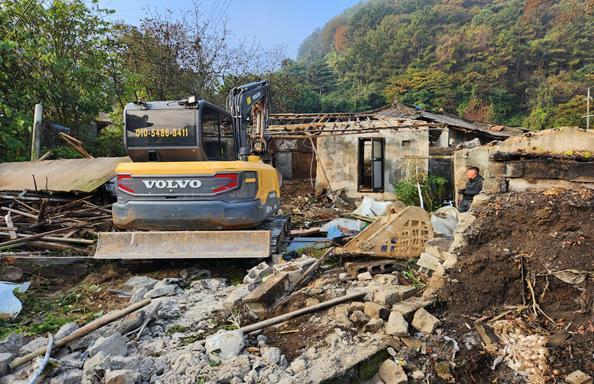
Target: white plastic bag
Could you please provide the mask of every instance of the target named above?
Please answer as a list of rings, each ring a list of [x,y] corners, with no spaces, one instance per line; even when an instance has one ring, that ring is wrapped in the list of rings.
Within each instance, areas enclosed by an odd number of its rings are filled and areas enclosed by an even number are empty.
[[[27,291],[30,285],[30,282],[21,283],[21,284],[5,282],[0,282],[0,319],[14,319],[20,312],[22,308],[22,304],[19,300],[13,293],[16,290],[21,293]]]
[[[369,196],[364,196],[363,200],[361,204],[353,213],[354,214],[368,217],[372,218],[374,217],[385,216],[387,207],[393,203],[390,201],[381,202],[383,201],[377,201]]]

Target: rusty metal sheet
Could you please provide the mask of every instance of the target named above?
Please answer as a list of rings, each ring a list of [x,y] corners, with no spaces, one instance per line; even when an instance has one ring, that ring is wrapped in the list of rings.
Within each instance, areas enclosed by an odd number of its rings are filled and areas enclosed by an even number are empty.
[[[147,259],[216,259],[239,258],[255,258],[262,259],[270,256],[270,245],[271,233],[267,230],[224,230],[220,231],[158,231],[136,232],[98,232],[98,241],[94,259],[105,259],[140,260]]]
[[[0,191],[12,191],[35,190],[34,175],[38,190],[48,190],[52,192],[92,192],[115,176],[114,170],[117,164],[130,161],[129,157],[104,157],[106,158],[46,160],[42,161],[0,163]]]

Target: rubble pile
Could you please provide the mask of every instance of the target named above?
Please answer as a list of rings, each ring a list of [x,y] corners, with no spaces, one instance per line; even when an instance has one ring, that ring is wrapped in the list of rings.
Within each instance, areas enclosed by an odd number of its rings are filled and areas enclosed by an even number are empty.
[[[342,195],[341,191],[330,192],[315,194],[309,180],[295,180],[293,181],[283,181],[283,196],[281,208],[279,214],[284,214],[291,215],[291,220],[294,228],[306,228],[318,226],[347,213],[353,211],[356,205]]]
[[[592,324],[592,245],[594,192],[584,189],[568,190],[554,189],[546,191],[476,196],[470,212],[456,215],[458,224],[446,235],[427,240],[419,257],[404,259],[371,257],[311,248],[298,249],[245,268],[243,278],[213,278],[210,271],[193,265],[166,277],[137,274],[113,288],[133,305],[150,299],[150,304],[54,351],[46,371],[46,383],[125,383],[366,383],[370,384],[472,382],[542,383],[552,381],[583,384],[591,381],[594,328]],[[47,337],[29,338],[14,334],[0,342],[0,377],[0,383],[25,383],[40,364],[43,356],[12,370],[7,367],[15,358],[47,345]],[[77,330],[82,324],[67,323],[54,335],[57,340]],[[302,226],[314,224],[307,217]]]
[[[12,194],[4,192],[0,197],[0,208],[5,226],[0,233],[0,251],[5,250],[15,251],[26,249],[36,251],[42,250],[57,253],[67,253],[79,255],[90,254],[95,243],[96,231],[107,230],[111,227],[111,204],[100,205],[94,195],[78,196],[56,196],[28,193]]]
[[[593,312],[594,282],[593,260],[594,254],[594,192],[586,187],[569,190],[555,188],[540,192],[530,192],[498,194],[475,202],[466,221],[472,223],[455,242],[458,263],[449,271],[445,287],[438,292],[445,309],[441,315],[447,328],[451,329],[459,340],[471,338],[481,341],[491,356],[487,361],[472,350],[462,349],[459,373],[464,377],[481,375],[490,380],[507,375],[494,367],[502,362],[514,371],[508,374],[510,380],[525,378],[529,382],[542,382],[558,377],[564,378],[576,370],[593,372],[592,358],[594,342]],[[468,328],[473,322],[482,326]],[[531,362],[523,361],[521,356],[528,358]]]

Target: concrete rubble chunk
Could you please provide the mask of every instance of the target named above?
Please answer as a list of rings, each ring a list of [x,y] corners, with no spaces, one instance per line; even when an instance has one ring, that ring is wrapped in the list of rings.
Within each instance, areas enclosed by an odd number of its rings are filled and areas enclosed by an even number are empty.
[[[275,270],[265,262],[263,262],[250,269],[247,274],[244,278],[244,283],[248,284],[262,281],[264,277],[271,275]]]
[[[229,295],[224,299],[223,305],[227,310],[231,310],[237,307],[241,304],[243,299],[250,293],[248,285],[243,284],[237,287],[231,291]]]
[[[136,276],[129,278],[124,284],[124,286],[129,288],[142,287],[149,289],[151,289],[157,284],[158,280],[151,278],[147,276]]]
[[[261,349],[261,356],[263,361],[270,365],[275,365],[279,363],[281,356],[281,351],[279,348],[275,347],[266,347]]]
[[[413,317],[412,326],[419,331],[426,335],[430,335],[440,323],[440,321],[423,308],[419,308],[415,313]]]
[[[420,381],[424,379],[425,378],[425,374],[420,370],[416,370],[411,373],[411,379],[415,381]]]
[[[390,335],[397,336],[408,336],[408,324],[400,312],[392,311],[389,316],[388,322],[386,326],[386,333]]]
[[[399,283],[399,279],[396,275],[388,274],[378,274],[374,276],[373,275],[373,280],[379,282],[380,284],[387,285],[395,285]]]
[[[373,295],[373,301],[383,306],[387,307],[391,306],[399,301],[400,301],[400,292],[396,286],[384,286],[375,291]]]
[[[24,340],[23,336],[19,334],[13,333],[8,336],[0,342],[0,353],[9,352],[16,354],[23,345],[24,344]]]
[[[338,326],[344,329],[349,329],[353,327],[353,323],[350,321],[349,317],[345,314],[339,314],[335,316],[335,321]]]
[[[420,256],[416,264],[421,267],[433,271],[435,271],[441,263],[440,259],[428,253],[423,252]]]
[[[458,260],[458,259],[457,255],[450,252],[445,252],[444,255],[445,259],[442,265],[446,270],[451,268],[455,266]]]
[[[131,331],[141,326],[144,320],[143,311],[138,311],[130,314],[126,316],[117,322],[114,329],[117,333],[126,334]]]
[[[464,233],[471,226],[472,226],[476,219],[476,217],[470,212],[465,212],[463,213],[459,213],[458,218],[458,226],[456,232],[459,233]]]
[[[394,286],[383,286],[375,291],[373,297],[373,301],[377,303],[386,307],[389,307],[403,300],[405,300],[415,295],[416,291],[414,287],[410,286],[400,285],[396,285]]]
[[[80,384],[83,376],[83,371],[80,369],[70,369],[70,370],[63,372],[57,376],[53,377],[49,382],[49,384]]]
[[[125,356],[127,353],[127,338],[118,333],[114,333],[106,337],[99,337],[87,350],[90,356],[94,356],[100,352],[107,356]]]
[[[389,314],[389,310],[385,307],[374,302],[365,302],[364,309],[364,313],[370,317],[372,318],[385,320],[388,318]]]
[[[129,304],[133,304],[140,301],[145,298],[146,293],[150,290],[146,287],[139,286],[132,288],[131,298],[130,296]]]
[[[380,366],[379,371],[379,375],[382,380],[387,384],[403,384],[408,382],[408,378],[402,367],[394,361],[389,359],[383,362]]]
[[[153,288],[145,294],[144,298],[154,298],[166,296],[170,296],[175,295],[177,289],[177,285],[173,284],[169,284],[163,280],[158,282],[157,282]]]
[[[84,361],[83,369],[85,372],[94,370],[95,368],[103,366],[108,362],[109,358],[107,355],[100,351],[98,353]]]
[[[335,315],[343,315],[348,316],[349,314],[349,305],[347,304],[341,304],[336,306],[335,306],[333,310]]]
[[[20,347],[19,354],[21,355],[25,355],[34,351],[40,348],[47,346],[48,341],[47,338],[43,337],[39,337],[32,340],[21,348]]]
[[[375,333],[379,332],[384,326],[385,325],[385,321],[380,318],[371,318],[365,325],[363,329],[364,332]]]
[[[360,273],[357,275],[357,279],[360,281],[368,281],[373,279],[373,278],[370,272],[362,272],[364,273]]]
[[[77,324],[74,322],[70,322],[61,326],[54,336],[54,340],[59,340],[69,335],[73,332],[77,330],[79,328]]]
[[[81,369],[83,366],[83,362],[81,358],[81,353],[79,352],[73,352],[59,359],[61,368],[68,369]]]
[[[291,370],[295,373],[304,372],[307,368],[307,361],[303,358],[298,358],[291,362],[290,366]]]
[[[415,296],[400,302],[396,304],[392,307],[392,311],[396,311],[401,313],[406,319],[411,319],[414,312],[418,310],[419,308],[423,308],[428,306],[434,303],[434,298],[423,298]]]
[[[359,302],[355,301],[348,304],[348,312],[349,314],[356,310],[363,311],[364,311],[365,305],[363,302]]]
[[[0,377],[6,375],[8,372],[8,366],[9,364],[12,360],[14,356],[13,353],[7,352],[3,352],[1,353],[0,354]]]
[[[205,347],[208,354],[217,354],[222,359],[229,359],[240,354],[244,346],[244,336],[242,332],[237,330],[235,331],[225,331],[217,333],[208,337],[205,342]]]
[[[353,311],[350,317],[350,319],[353,323],[358,324],[362,324],[367,323],[370,319],[368,315],[367,315],[363,312],[359,310],[354,310],[356,311]]]
[[[320,300],[316,298],[310,297],[311,298],[307,298],[305,302],[305,307],[308,307],[319,304],[320,302]]]
[[[577,370],[573,372],[566,376],[565,381],[569,384],[592,384],[593,382],[593,378],[580,370]]]
[[[112,371],[108,371],[105,376],[105,384],[136,384],[140,383],[140,374],[133,370],[116,370]]]
[[[288,288],[288,279],[287,274],[283,272],[284,273],[278,273],[271,276],[247,295],[243,298],[243,302],[255,313],[259,315],[265,314],[274,303],[279,299],[284,296]]]
[[[433,247],[441,251],[445,251],[449,250],[450,246],[451,246],[452,240],[451,238],[441,237],[435,237],[431,239],[430,239],[425,243],[426,247]]]

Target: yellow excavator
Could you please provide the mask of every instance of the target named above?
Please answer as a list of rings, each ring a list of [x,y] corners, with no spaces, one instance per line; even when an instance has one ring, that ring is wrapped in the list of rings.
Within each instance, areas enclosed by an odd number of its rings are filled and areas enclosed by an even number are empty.
[[[194,97],[179,101],[136,102],[127,104],[124,113],[124,141],[127,152],[132,162],[122,163],[116,167],[117,183],[117,200],[112,206],[113,224],[119,231],[99,233],[95,258],[106,259],[266,258],[276,249],[287,226],[287,218],[275,215],[280,207],[279,176],[275,168],[263,161],[267,150],[266,133],[268,122],[269,85],[267,81],[259,81],[233,88],[227,99],[227,110]]]

